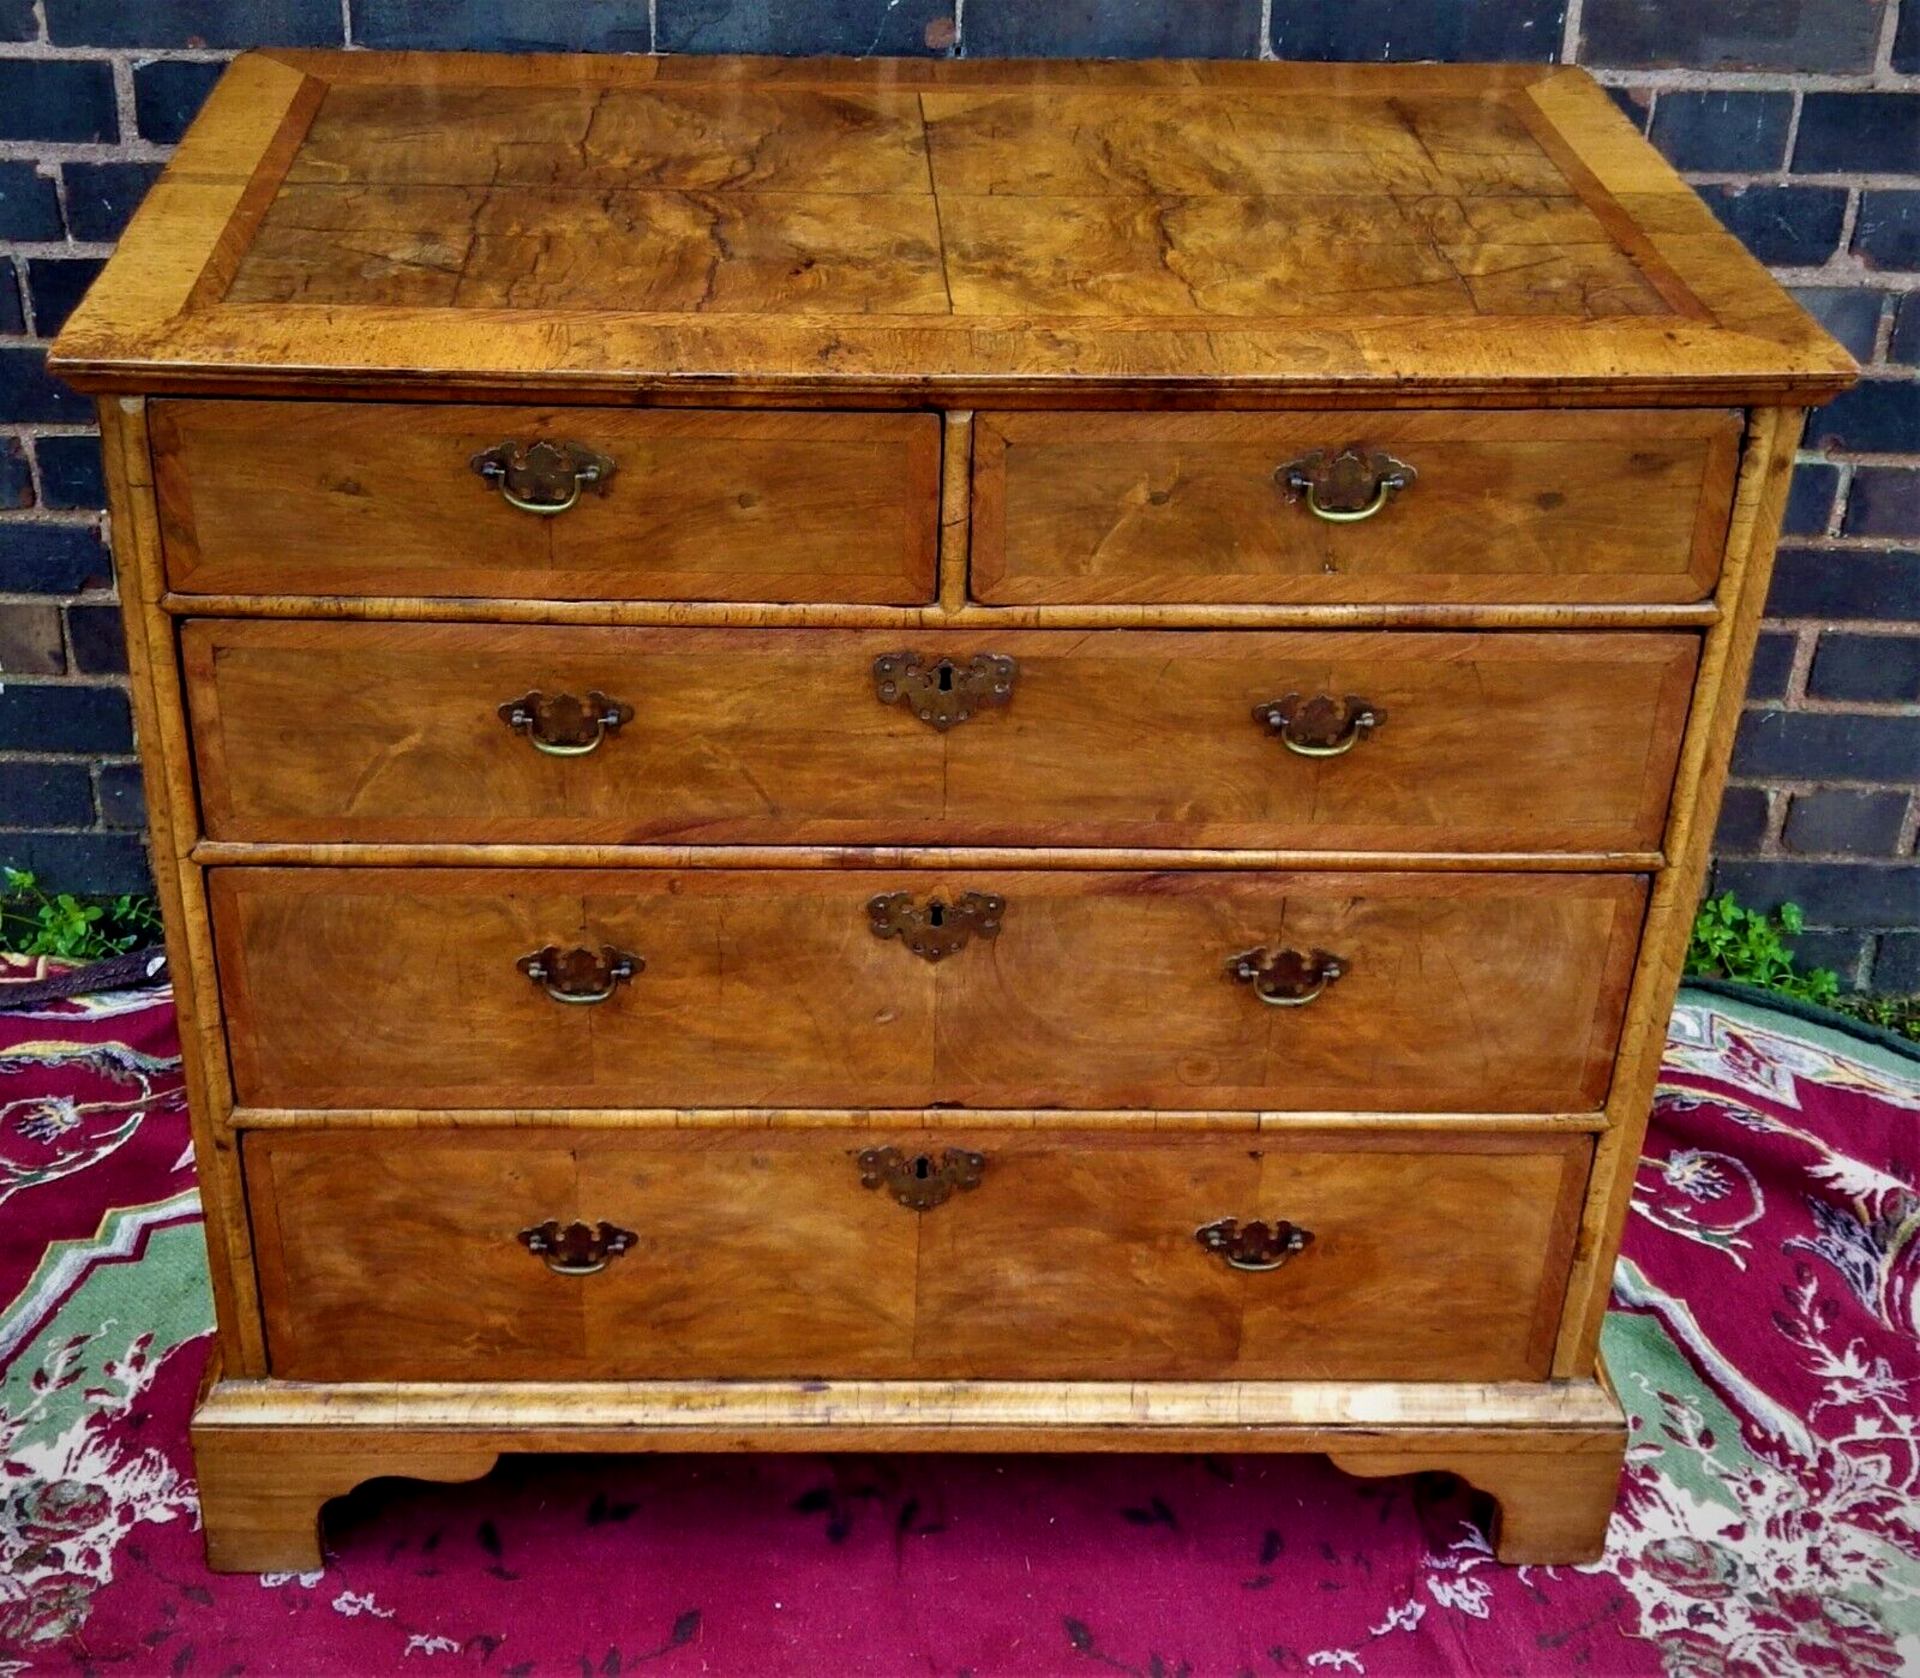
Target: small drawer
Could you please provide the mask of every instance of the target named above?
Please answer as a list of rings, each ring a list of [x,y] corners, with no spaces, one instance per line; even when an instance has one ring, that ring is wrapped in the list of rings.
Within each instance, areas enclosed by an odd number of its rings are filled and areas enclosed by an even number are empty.
[[[1592,1144],[1586,1135],[1318,1134],[1174,1137],[953,1129],[921,1134],[831,1128],[811,1131],[261,1131],[243,1144],[274,1376],[309,1381],[543,1380],[749,1377],[1094,1379],[1147,1378],[1524,1380],[1546,1376]]]
[[[183,645],[207,833],[218,839],[291,841],[1140,845],[1444,852],[1658,850],[1698,643],[1691,634],[1157,633],[652,630],[231,621],[189,622]],[[908,661],[925,691],[909,693]]]
[[[1718,575],[1742,431],[1737,411],[1719,410],[1343,411],[1258,414],[982,414],[975,422],[972,575],[976,598],[994,604],[1114,602],[1504,604],[1691,602],[1708,596]]]
[[[940,426],[935,416],[179,400],[152,404],[152,436],[170,587],[194,593],[923,604],[934,596]]]
[[[732,869],[562,871],[307,867],[210,870],[212,908],[237,1092],[247,1106],[338,1108],[976,1107],[1588,1112],[1603,1101],[1646,896],[1641,876],[1589,874],[926,872]]]

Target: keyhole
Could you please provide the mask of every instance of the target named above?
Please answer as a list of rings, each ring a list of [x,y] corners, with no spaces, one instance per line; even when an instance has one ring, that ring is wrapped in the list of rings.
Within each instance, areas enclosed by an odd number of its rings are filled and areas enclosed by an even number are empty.
[[[924,1181],[930,1178],[932,1174],[931,1160],[926,1155],[916,1156],[914,1163],[914,1174],[916,1179]]]
[[[928,914],[928,920],[930,925],[936,928],[944,925],[945,906],[942,902],[936,899],[929,905]]]
[[[938,668],[938,686],[941,692],[951,692],[953,688],[953,669],[951,665],[943,662]]]

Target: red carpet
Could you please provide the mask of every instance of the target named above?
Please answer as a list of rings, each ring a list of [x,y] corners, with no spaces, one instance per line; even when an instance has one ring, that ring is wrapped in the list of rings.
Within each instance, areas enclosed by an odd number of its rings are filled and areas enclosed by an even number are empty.
[[[1490,1562],[1461,1491],[1445,1481],[1355,1483],[1311,1458],[514,1458],[472,1487],[377,1484],[332,1507],[330,1567],[318,1576],[227,1579],[203,1570],[184,1424],[207,1344],[208,1310],[169,1007],[129,995],[0,1014],[0,1678],[30,1673],[159,1674],[474,1672],[493,1674],[900,1674],[1649,1673],[1695,1678],[1920,1671],[1920,1380],[1915,1285],[1920,1259],[1920,1066],[1820,1027],[1700,996],[1680,1009],[1606,1344],[1637,1438],[1607,1559],[1594,1569],[1505,1569]]]

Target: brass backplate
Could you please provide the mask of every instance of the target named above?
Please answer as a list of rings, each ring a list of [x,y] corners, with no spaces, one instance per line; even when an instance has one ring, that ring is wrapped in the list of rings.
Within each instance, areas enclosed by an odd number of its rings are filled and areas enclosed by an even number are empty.
[[[997,935],[1007,906],[1004,897],[994,894],[967,891],[950,904],[936,895],[924,905],[916,905],[910,892],[894,892],[873,897],[867,905],[872,933],[881,938],[899,938],[913,953],[934,964],[965,948],[973,938],[991,939]]]

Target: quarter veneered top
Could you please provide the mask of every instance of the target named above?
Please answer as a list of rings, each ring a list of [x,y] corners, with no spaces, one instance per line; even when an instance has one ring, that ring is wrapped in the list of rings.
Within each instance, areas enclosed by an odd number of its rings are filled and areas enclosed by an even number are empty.
[[[1853,365],[1749,258],[1581,72],[1544,68],[501,57],[268,52],[235,62],[54,351],[59,373],[107,389],[344,387],[368,392],[636,390],[957,401],[1086,400],[1090,387],[1142,399],[1204,390],[1381,401],[1384,386],[1479,400],[1821,398],[1850,379]]]

